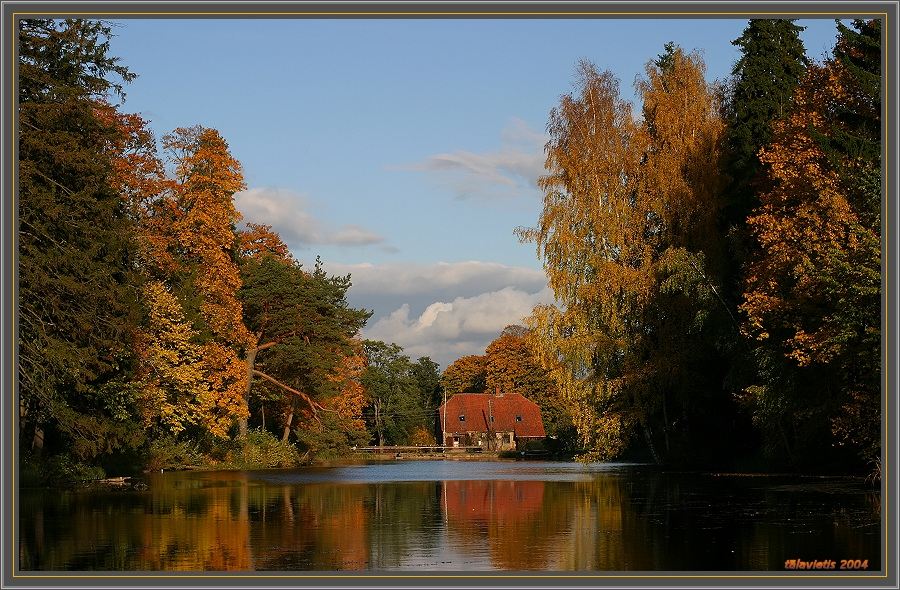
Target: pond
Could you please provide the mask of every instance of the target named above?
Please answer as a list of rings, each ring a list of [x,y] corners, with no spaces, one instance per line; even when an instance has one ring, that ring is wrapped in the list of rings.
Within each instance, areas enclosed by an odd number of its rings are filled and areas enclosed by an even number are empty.
[[[721,571],[772,570],[783,572],[786,560],[867,560],[868,573],[881,569],[880,495],[861,480],[846,478],[667,472],[641,465],[438,460],[404,461],[353,466],[243,472],[175,472],[150,475],[147,490],[22,491],[19,495],[20,570],[207,571],[241,570],[270,571],[458,571],[481,570],[522,571]]]

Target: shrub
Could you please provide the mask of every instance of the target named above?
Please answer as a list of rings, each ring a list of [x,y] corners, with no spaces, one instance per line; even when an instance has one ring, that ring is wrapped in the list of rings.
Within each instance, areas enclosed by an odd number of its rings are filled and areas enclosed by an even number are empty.
[[[289,442],[283,441],[267,430],[256,429],[248,431],[246,437],[230,455],[226,461],[231,468],[242,469],[287,468],[297,466],[300,462],[300,457],[295,447]]]
[[[198,449],[187,442],[178,440],[170,436],[165,436],[150,442],[148,450],[147,468],[152,471],[164,469],[182,469],[207,463],[202,454]]]
[[[43,486],[64,487],[81,485],[105,478],[106,474],[101,467],[80,462],[67,454],[59,454],[46,459],[24,458],[20,466],[20,485],[24,487],[34,487]]]
[[[322,412],[320,416],[320,422],[313,421],[302,425],[294,430],[298,440],[298,446],[301,451],[320,459],[330,460],[346,457],[351,451],[353,447],[364,446],[369,442],[371,436],[358,421],[333,414]]]
[[[410,444],[416,446],[432,446],[436,445],[434,435],[426,427],[419,425],[413,430],[409,440]]]

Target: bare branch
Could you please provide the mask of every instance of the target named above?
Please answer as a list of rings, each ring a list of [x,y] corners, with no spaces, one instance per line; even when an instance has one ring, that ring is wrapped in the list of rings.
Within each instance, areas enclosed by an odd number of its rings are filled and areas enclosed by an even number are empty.
[[[262,378],[274,384],[282,389],[291,393],[303,399],[309,406],[312,411],[314,417],[318,420],[318,415],[316,414],[320,411],[332,412],[336,413],[337,411],[323,406],[314,400],[308,395],[293,388],[262,372],[256,369],[252,369],[252,374]]]

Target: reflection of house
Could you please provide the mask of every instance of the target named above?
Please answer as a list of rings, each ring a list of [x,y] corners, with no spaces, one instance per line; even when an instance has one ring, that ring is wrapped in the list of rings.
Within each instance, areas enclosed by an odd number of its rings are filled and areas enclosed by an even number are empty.
[[[567,519],[548,519],[550,506],[545,506],[545,485],[543,481],[474,480],[470,481],[443,481],[441,504],[454,547],[466,555],[478,559],[488,553],[493,568],[505,570],[522,570],[545,569],[548,564],[547,546],[556,544],[552,540],[560,527],[569,524]]]
[[[443,500],[442,507],[450,522],[461,522],[470,521],[507,523],[517,521],[531,521],[534,514],[540,510],[543,502],[545,481],[466,480],[462,481],[450,480],[443,483]]]
[[[461,393],[455,394],[438,408],[438,428],[442,433],[442,441],[445,446],[480,446],[488,450],[509,450],[523,447],[529,441],[543,439],[546,435],[538,405],[519,394],[504,394],[499,392],[495,394]]]

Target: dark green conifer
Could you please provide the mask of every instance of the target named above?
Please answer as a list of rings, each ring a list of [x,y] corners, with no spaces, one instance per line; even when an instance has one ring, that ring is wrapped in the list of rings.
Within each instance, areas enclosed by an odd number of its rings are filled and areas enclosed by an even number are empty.
[[[18,373],[24,447],[40,451],[46,438],[53,450],[66,449],[85,459],[135,441],[143,430],[131,422],[133,405],[130,381],[130,334],[134,321],[136,276],[133,260],[133,228],[119,194],[110,184],[111,162],[105,151],[116,130],[95,115],[98,103],[121,91],[121,85],[109,81],[110,76],[129,82],[134,76],[108,53],[109,28],[103,23],[79,20],[21,20],[18,24],[19,48],[18,191]]]
[[[755,194],[758,188],[755,184],[761,166],[757,156],[760,148],[768,144],[772,136],[772,121],[788,114],[793,94],[799,83],[808,62],[800,35],[804,28],[795,24],[793,20],[752,19],[739,38],[731,43],[739,47],[742,55],[733,67],[731,85],[726,107],[728,162],[727,170],[732,180],[726,196],[725,228],[743,224],[747,216],[756,204]]]

